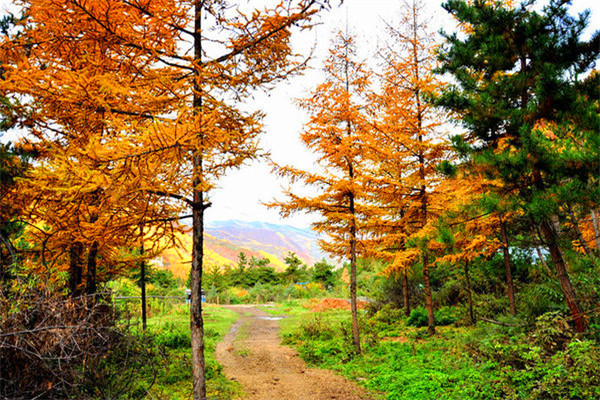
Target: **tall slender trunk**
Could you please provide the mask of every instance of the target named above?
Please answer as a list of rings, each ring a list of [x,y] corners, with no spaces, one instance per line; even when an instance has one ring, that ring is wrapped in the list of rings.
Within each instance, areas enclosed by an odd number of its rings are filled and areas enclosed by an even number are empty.
[[[145,268],[146,264],[142,257],[140,264],[140,276],[141,298],[141,305],[142,323],[142,327],[145,331],[147,327],[147,311],[146,307],[147,303],[146,298],[146,273]],[[144,247],[143,242],[140,247],[140,254],[143,258],[144,251]]]
[[[427,250],[423,248],[422,253],[424,284],[426,303],[428,318],[428,331],[431,335],[435,334],[435,324],[431,286],[430,282],[428,257]],[[427,197],[425,181],[426,176],[425,172],[424,157],[421,150],[419,154],[420,172],[420,177],[422,181],[421,190],[421,201],[422,223],[423,228],[427,225],[428,211]],[[418,137],[420,142],[424,141],[421,132]],[[421,122],[420,113],[418,119],[420,126]],[[418,100],[417,104],[421,104]]]
[[[417,121],[416,133],[419,144],[418,155],[419,171],[419,175],[421,182],[420,194],[422,218],[422,227],[426,227],[428,218],[427,181],[426,183],[427,174],[425,170],[425,156],[422,148],[423,140],[423,108],[420,96],[420,86],[416,85],[411,88],[416,105],[416,123]],[[422,254],[423,270],[426,302],[426,306],[428,315],[428,331],[431,335],[435,334],[435,322],[434,318],[432,294],[429,276],[429,266],[427,250],[423,249]],[[412,22],[413,37],[412,46],[412,59],[414,76],[415,82],[420,82],[420,68],[418,52],[418,31],[419,25],[417,19],[416,3],[413,1]]]
[[[590,214],[591,214],[592,222],[594,233],[594,237],[596,246],[596,250],[600,253],[600,221],[599,223],[597,214],[594,209],[591,209]]]
[[[539,259],[548,275],[551,276],[553,275],[545,259],[545,257],[542,253],[539,247],[536,246],[535,249]]]
[[[86,278],[86,294],[90,295],[96,293],[97,275],[97,262],[98,250],[99,244],[97,240],[94,240],[91,245],[88,251],[87,263]],[[92,192],[91,197],[90,204],[94,206],[98,204],[100,195],[102,191],[102,188],[98,188]],[[95,223],[98,219],[98,215],[92,213],[89,220],[91,224]]]
[[[587,329],[587,322],[583,313],[579,305],[579,303],[568,274],[567,268],[558,245],[557,234],[555,231],[551,222],[545,221],[541,225],[541,230],[550,252],[556,271],[557,276],[576,327],[577,332],[585,332]]]
[[[200,145],[193,152],[192,159],[193,171],[192,175],[193,195],[192,258],[191,285],[190,320],[192,355],[193,383],[193,400],[206,400],[205,358],[204,353],[205,348],[201,299],[202,291],[203,250],[204,212],[204,195],[202,187],[203,157]],[[194,62],[195,66],[193,99],[194,115],[202,117],[202,101],[199,66],[202,58],[201,19],[203,0],[195,0],[194,7]],[[202,141],[202,123],[201,120],[198,129],[199,141]]]
[[[566,206],[568,207],[568,212],[572,222],[573,228],[578,240],[580,243],[586,255],[591,256],[592,252],[584,238],[579,226],[575,213],[573,211],[570,206]]]
[[[361,354],[360,334],[359,329],[357,303],[357,268],[356,264],[357,256],[357,228],[355,214],[355,194],[351,190],[348,194],[349,206],[349,212],[352,219],[350,229],[350,265],[351,269],[350,274],[350,288],[351,308],[352,320],[353,342],[356,354]],[[346,51],[345,66],[345,84],[346,92],[350,94],[349,68],[348,61],[348,44],[346,44],[345,51]],[[352,159],[346,157],[348,169],[348,177],[350,181],[354,181],[354,165]],[[346,122],[346,133],[350,138],[352,135],[352,124],[349,118]]]
[[[191,288],[190,319],[193,372],[194,400],[206,400],[205,364],[204,349],[205,349],[204,338],[201,295],[202,289],[203,232],[204,216],[204,210],[202,206],[203,194],[200,190],[194,190],[194,201],[197,205],[193,206],[193,225],[192,230],[193,242],[192,255]],[[199,162],[199,157],[194,157],[194,165],[201,165]]]
[[[405,316],[409,316],[410,314],[410,301],[408,283],[408,279],[407,272],[405,269],[402,273],[402,286],[403,294],[404,312]]]
[[[361,354],[361,347],[358,321],[357,300],[357,281],[356,250],[356,230],[354,222],[351,231],[351,264],[350,262],[351,270],[350,294],[351,300],[352,325],[353,337],[353,342],[355,350],[357,354]],[[353,208],[353,200],[351,203]]]
[[[505,221],[501,220],[501,231],[503,243],[503,250],[505,270],[507,286],[507,291],[510,307],[510,312],[512,316],[516,316],[516,310],[514,294],[515,293],[513,280],[512,275],[510,257],[509,247],[509,243]]]
[[[94,241],[90,247],[88,254],[87,263],[86,286],[86,293],[91,295],[96,293],[97,282],[97,264],[98,246],[98,242]]]
[[[81,259],[83,251],[83,247],[81,243],[73,243],[70,248],[69,255],[70,260],[69,265],[69,281],[68,283],[70,292],[72,297],[76,297],[79,293],[79,286],[82,281],[82,272]]]
[[[581,333],[587,331],[587,321],[579,305],[579,302],[569,277],[567,268],[561,252],[558,241],[558,233],[555,227],[554,217],[550,220],[546,219],[540,225],[541,232],[547,245],[555,267],[557,278],[561,286],[567,304],[569,308],[576,327],[577,332]],[[535,169],[532,171],[533,177],[533,181],[537,189],[541,191],[545,189],[545,185],[543,179],[539,170]]]
[[[557,214],[553,214],[552,216],[551,214],[551,220],[554,230],[556,233],[557,237],[561,236],[562,234],[561,229],[559,216]]]
[[[469,272],[469,261],[465,261],[464,268],[466,288],[467,294],[469,311],[470,325],[476,324],[475,323],[475,317],[472,298],[472,291]]]

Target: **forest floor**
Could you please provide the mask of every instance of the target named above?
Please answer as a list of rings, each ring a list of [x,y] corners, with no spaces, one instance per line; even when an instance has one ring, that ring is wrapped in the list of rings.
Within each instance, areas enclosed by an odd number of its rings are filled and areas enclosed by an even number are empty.
[[[309,368],[299,357],[297,352],[280,344],[278,317],[274,317],[255,307],[238,305],[225,307],[240,314],[239,318],[216,349],[216,359],[223,365],[226,377],[241,384],[246,395],[242,398],[249,400],[269,400],[274,399],[301,400],[324,400],[328,399],[351,400],[364,400],[377,398],[355,384],[328,370]]]

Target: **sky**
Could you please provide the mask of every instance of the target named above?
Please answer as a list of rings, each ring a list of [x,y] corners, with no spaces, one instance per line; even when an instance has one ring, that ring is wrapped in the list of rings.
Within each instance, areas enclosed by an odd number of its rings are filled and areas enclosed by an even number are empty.
[[[296,32],[293,42],[297,51],[307,54],[314,45],[314,52],[308,68],[303,74],[280,84],[268,93],[258,93],[247,105],[265,111],[264,130],[260,146],[270,153],[272,160],[279,164],[293,165],[298,168],[311,170],[316,157],[301,142],[299,135],[308,116],[295,105],[295,99],[308,97],[312,90],[324,79],[321,70],[333,37],[337,31],[346,29],[347,22],[349,33],[356,35],[359,57],[372,60],[380,42],[379,38],[384,32],[386,23],[393,23],[394,18],[400,14],[401,0],[345,0],[340,7],[338,0],[332,0],[332,9],[319,15],[319,26],[308,32]],[[275,176],[268,160],[258,160],[228,174],[219,182],[219,186],[210,194],[212,205],[206,212],[207,222],[228,219],[268,222],[306,228],[319,217],[299,212],[283,220],[276,209],[269,209],[262,204],[276,199],[284,200],[283,190],[289,186],[286,180]],[[441,26],[452,28],[452,19],[441,9],[439,0],[425,0],[427,15],[432,16],[431,29],[437,32]]]
[[[321,70],[334,34],[347,25],[350,33],[356,35],[359,56],[372,60],[385,35],[385,25],[399,19],[402,0],[345,0],[341,6],[339,0],[331,0],[332,9],[321,14],[318,19],[319,24],[311,31],[295,32],[292,41],[296,52],[306,54],[314,47],[314,53],[304,74],[281,83],[268,93],[258,92],[244,104],[247,109],[261,110],[265,113],[264,130],[261,140],[261,148],[268,153],[276,163],[293,165],[298,168],[311,169],[316,158],[300,141],[299,135],[308,116],[295,105],[295,99],[307,97],[322,79]],[[228,220],[259,221],[305,228],[318,217],[305,214],[297,214],[283,220],[277,210],[266,208],[262,203],[284,198],[281,191],[288,186],[285,180],[276,177],[269,162],[264,159],[245,164],[241,169],[230,171],[210,194],[211,207],[206,210],[206,222]],[[449,32],[454,30],[454,21],[442,8],[440,0],[424,0],[426,18],[430,18],[429,28],[436,33],[442,28]],[[574,0],[571,9],[573,14],[589,8],[592,12],[589,31],[600,29],[600,0]],[[261,7],[267,0],[244,0],[246,7]],[[0,0],[0,11],[12,8],[9,0]]]
[[[266,112],[264,134],[261,141],[262,148],[271,153],[271,158],[277,163],[293,165],[300,168],[311,168],[315,158],[300,141],[299,134],[308,117],[294,105],[294,99],[307,97],[322,79],[320,72],[334,32],[345,28],[347,21],[350,33],[357,35],[357,44],[362,57],[372,58],[381,40],[385,38],[384,32],[385,22],[392,24],[398,19],[401,8],[401,0],[345,0],[342,6],[337,6],[338,1],[332,0],[333,9],[321,15],[321,24],[312,31],[300,33],[294,38],[296,45],[305,49],[315,44],[315,54],[306,73],[280,85],[268,94],[259,94],[248,104]],[[317,217],[313,215],[297,214],[283,220],[275,209],[267,209],[262,203],[274,199],[283,199],[282,190],[288,186],[285,180],[275,177],[267,161],[255,161],[239,170],[232,171],[220,181],[219,186],[211,195],[212,207],[207,209],[206,216],[209,221],[236,219],[248,221],[261,221],[289,225],[302,228],[309,226]],[[454,30],[454,21],[441,6],[440,0],[424,0],[430,28],[435,32],[443,29],[449,32]],[[600,0],[574,0],[571,9],[574,14],[588,8],[592,11],[589,32],[600,29]]]

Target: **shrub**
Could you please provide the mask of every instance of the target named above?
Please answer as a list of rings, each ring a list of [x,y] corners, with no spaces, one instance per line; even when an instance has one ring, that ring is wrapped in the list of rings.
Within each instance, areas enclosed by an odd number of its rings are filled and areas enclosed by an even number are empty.
[[[547,352],[551,354],[558,350],[562,350],[571,338],[572,336],[572,331],[564,317],[563,318],[559,312],[549,312],[537,318],[535,328],[531,336],[531,340],[533,344],[540,347]]]
[[[450,325],[454,323],[458,320],[456,309],[453,307],[443,307],[438,310],[434,312],[434,317],[436,325],[443,326]]]
[[[375,303],[370,303],[366,310],[378,321],[390,325],[396,323],[404,318],[404,310],[396,308],[389,304],[384,305],[379,308],[376,308]]]
[[[315,313],[313,317],[308,319],[300,325],[300,334],[302,338],[313,340],[328,340],[332,338],[334,334],[332,329],[329,324],[324,321],[322,316]]]
[[[22,399],[37,398],[53,399],[74,398],[143,398],[152,385],[163,355],[150,335],[135,335],[125,326],[117,326],[118,315],[108,300],[111,294],[76,298],[66,297],[43,290],[30,288],[19,294],[12,293],[10,300],[0,295],[0,332],[4,333],[0,345],[0,398]]]
[[[441,309],[434,312],[434,318],[436,325],[441,326],[449,325],[455,323],[459,318],[455,315],[457,314],[454,308],[450,307],[442,307]],[[419,327],[423,327],[428,325],[428,317],[427,310],[422,307],[417,307],[411,311],[410,315],[406,321],[406,325],[410,326]]]
[[[410,326],[419,327],[428,326],[428,318],[427,311],[422,307],[417,307],[412,310],[407,320],[406,321],[406,325]]]

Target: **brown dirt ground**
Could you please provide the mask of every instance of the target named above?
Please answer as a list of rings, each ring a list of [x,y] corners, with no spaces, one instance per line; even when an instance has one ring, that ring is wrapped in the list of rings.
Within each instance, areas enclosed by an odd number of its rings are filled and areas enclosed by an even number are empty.
[[[240,314],[240,318],[232,327],[222,342],[217,345],[216,358],[224,367],[226,377],[239,382],[248,396],[243,399],[252,400],[368,400],[377,398],[355,384],[328,370],[308,368],[295,351],[280,344],[278,320],[265,319],[268,314],[252,306],[228,306]]]

